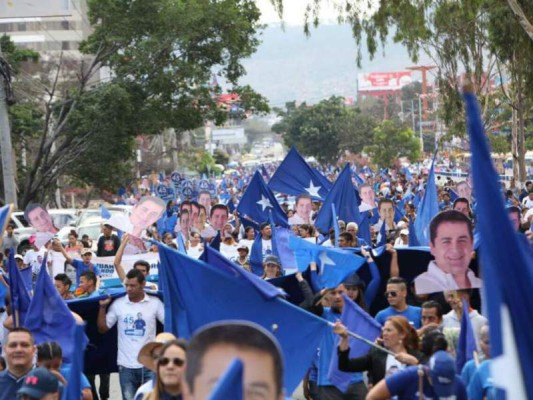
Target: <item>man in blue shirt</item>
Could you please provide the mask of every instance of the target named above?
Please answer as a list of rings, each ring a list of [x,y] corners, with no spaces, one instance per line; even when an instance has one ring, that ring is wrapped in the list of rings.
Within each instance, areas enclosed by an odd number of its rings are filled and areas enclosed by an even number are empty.
[[[101,272],[98,266],[94,265],[91,261],[93,254],[91,250],[87,248],[82,249],[81,254],[82,260],[77,259],[73,259],[66,251],[62,244],[57,239],[54,242],[53,250],[56,251],[61,252],[65,258],[67,263],[72,265],[76,270],[76,284],[79,285],[80,276],[83,272],[88,271],[94,272],[97,277],[96,287],[99,287],[99,280],[101,276]]]
[[[395,277],[388,280],[385,295],[389,304],[389,307],[377,313],[375,319],[383,326],[388,317],[399,315],[404,317],[418,330],[421,326],[421,311],[420,307],[410,306],[406,304],[407,292],[407,283],[402,277]]]
[[[34,368],[33,361],[36,350],[33,337],[30,331],[25,328],[15,328],[8,333],[4,349],[5,353],[7,366],[6,370],[0,372],[0,400],[12,400],[17,398],[17,392],[21,387],[26,376]]]

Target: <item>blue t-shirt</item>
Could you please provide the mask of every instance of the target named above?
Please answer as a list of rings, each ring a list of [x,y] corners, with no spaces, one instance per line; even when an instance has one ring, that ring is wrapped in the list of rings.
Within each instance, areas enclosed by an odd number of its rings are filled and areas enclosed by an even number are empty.
[[[24,381],[25,376],[18,378],[15,377],[6,370],[0,372],[0,400],[12,400],[17,398],[16,392],[21,388]]]
[[[407,309],[401,312],[396,311],[391,306],[377,313],[374,319],[383,326],[386,321],[389,316],[403,316],[417,329],[421,327],[421,308],[413,306],[407,306]]]
[[[418,366],[411,366],[384,379],[391,396],[397,396],[397,400],[419,400],[419,387]],[[466,390],[460,377],[457,374],[454,383],[454,397],[446,397],[450,400],[467,400]],[[439,398],[434,391],[426,376],[424,376],[423,385],[424,396],[425,400],[437,400]]]
[[[92,266],[92,270],[95,274],[97,276],[101,276],[101,272],[98,266],[97,266],[93,264],[92,263],[88,265],[83,262],[83,261],[76,259],[75,258],[72,262],[72,266],[76,269],[76,284],[79,285],[80,275],[84,272],[88,270],[91,270],[91,266]]]
[[[332,356],[334,351],[336,351],[337,336],[331,328],[325,335],[319,347],[318,352],[317,369],[318,373],[317,378],[317,386],[328,386],[332,385],[328,378],[328,374]],[[341,314],[335,312],[330,308],[325,307],[323,311],[322,317],[328,321],[335,322],[341,318]],[[353,373],[353,377],[349,383],[355,383],[363,381],[362,373]]]
[[[490,375],[490,360],[481,363],[478,368],[471,378],[471,380],[468,386],[468,398],[472,400],[481,400],[483,399],[492,400],[496,399],[496,391],[493,385],[491,376]]]
[[[473,376],[477,369],[477,366],[475,360],[468,360],[463,367],[461,374],[461,378],[463,382],[467,388]]]
[[[68,380],[70,376],[71,364],[69,364],[63,363],[60,369],[60,372],[63,377],[68,381]],[[82,373],[81,374],[80,381],[82,390],[86,388],[91,388],[91,386],[86,376]]]

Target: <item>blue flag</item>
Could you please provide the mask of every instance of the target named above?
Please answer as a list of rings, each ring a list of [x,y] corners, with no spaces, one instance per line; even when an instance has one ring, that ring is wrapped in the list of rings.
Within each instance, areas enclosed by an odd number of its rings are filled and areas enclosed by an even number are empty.
[[[9,218],[11,213],[12,206],[9,204],[0,208],[0,244],[2,239],[3,233],[6,227],[9,222]]]
[[[365,211],[360,214],[360,219],[359,223],[358,236],[363,239],[367,243],[365,244],[370,245],[372,244],[370,227],[371,221],[371,216],[369,211]]]
[[[265,182],[268,182],[270,180],[270,176],[264,165],[261,165],[261,168],[260,168],[262,176]]]
[[[101,205],[100,208],[100,212],[101,218],[106,219],[106,220],[110,218],[111,218],[111,214],[109,210],[103,205]]]
[[[473,359],[475,350],[477,350],[475,338],[469,315],[469,307],[466,301],[463,298],[463,311],[461,319],[460,333],[456,350],[456,368],[457,372],[461,372],[467,361]]]
[[[221,237],[221,233],[219,230],[216,235],[209,244],[209,246],[217,250],[218,251],[220,251]]]
[[[346,164],[324,201],[315,221],[315,226],[321,233],[327,233],[334,225],[334,218],[332,214],[332,210],[331,205],[334,203],[337,217],[346,222],[355,222],[359,224],[360,218],[356,193],[351,180],[351,171],[348,163]]]
[[[245,320],[257,323],[274,334],[282,349],[285,365],[285,380],[287,393],[292,393],[303,378],[315,354],[323,335],[331,329],[327,322],[301,309],[278,297],[267,299],[248,281],[235,277],[208,264],[191,258],[159,243],[159,252],[163,274],[159,277],[166,280],[163,286],[172,304],[172,308],[176,318],[180,320],[179,332],[172,332],[184,338],[189,338],[194,331],[204,325],[212,322],[231,319]],[[198,296],[199,293],[209,293],[209,296]],[[165,321],[165,330],[168,330]]]
[[[334,242],[334,247],[338,247],[339,245],[339,241],[340,231],[338,222],[338,218],[336,212],[335,205],[331,203],[331,211],[333,219],[333,226],[335,239]]]
[[[225,257],[219,252],[209,246],[207,246],[200,258],[204,262],[225,272],[231,276],[248,281],[250,283],[266,298],[273,298],[281,295],[283,293],[268,282],[260,278],[254,274],[247,271],[243,268],[232,262]]]
[[[26,288],[21,274],[16,264],[14,257],[15,253],[15,249],[11,247],[8,263],[9,285],[11,299],[11,303],[14,327],[19,327],[23,325],[31,300],[30,294]]]
[[[269,220],[270,213],[275,223],[282,226],[288,226],[287,216],[277,201],[273,193],[265,184],[259,172],[257,170],[243,195],[237,207],[237,210],[241,216],[253,222],[258,225]]]
[[[219,380],[208,398],[210,400],[243,400],[243,364],[241,360],[237,358],[233,359],[225,372]]]
[[[429,173],[423,197],[417,209],[417,216],[414,225],[415,230],[418,241],[421,246],[428,246],[430,241],[429,228],[430,223],[434,216],[438,214],[439,210],[438,197],[436,188],[434,168],[435,167],[436,151],[435,153]]]
[[[504,390],[507,399],[520,399],[533,398],[533,342],[530,335],[533,330],[533,319],[530,314],[533,307],[533,261],[519,242],[507,214],[500,191],[499,179],[492,163],[490,150],[485,134],[477,101],[473,93],[465,93],[464,97],[472,159],[472,170],[477,202],[476,210],[477,216],[476,223],[480,236],[480,262],[483,274],[486,307],[490,328],[492,382],[498,389],[498,398],[503,398]]]
[[[450,201],[453,203],[459,196],[454,190],[450,188],[448,191],[448,192],[450,196]]]
[[[303,158],[293,145],[288,153],[271,178],[268,185],[272,190],[290,195],[309,194],[313,199],[321,200],[325,198],[331,187],[331,183],[323,176],[314,170],[307,164]]]
[[[182,253],[187,254],[186,246],[185,243],[183,235],[181,232],[178,232],[176,238],[178,251],[179,251]],[[208,247],[210,246],[205,246]]]
[[[329,248],[314,244],[295,236],[289,238],[289,246],[294,252],[298,266],[299,272],[304,272],[312,261],[316,262],[319,268],[318,283],[321,288],[334,288],[344,281],[347,276],[356,271],[365,263],[365,259],[348,251],[333,248]]]
[[[382,221],[382,225],[381,226],[380,231],[377,238],[377,242],[376,246],[378,247],[385,246],[387,242],[386,231],[386,225],[385,221]]]
[[[417,237],[413,221],[411,217],[409,217],[409,237],[408,246],[411,247],[420,247],[420,244]]]
[[[341,322],[350,331],[373,342],[381,333],[381,325],[376,321],[366,312],[348,297],[344,294],[344,305],[341,317]],[[329,381],[345,393],[353,377],[353,373],[342,372],[338,368],[338,356],[335,348],[333,352],[328,373]],[[350,349],[349,358],[356,358],[365,355],[370,349],[370,345],[360,340],[350,337],[349,342]]]
[[[74,331],[76,323],[72,314],[64,301],[55,287],[47,271],[45,257],[37,278],[34,294],[25,317],[24,326],[32,332],[36,344],[52,341],[58,342],[63,351],[63,357],[66,362],[70,362],[75,351],[81,351],[74,346]]]
[[[76,324],[74,328],[73,337],[73,348],[79,350],[74,352],[73,351],[69,375],[70,376],[65,376],[67,384],[63,391],[62,400],[79,399],[82,392],[81,381],[81,376],[83,372],[84,356],[84,350],[86,345],[85,324],[80,325]]]

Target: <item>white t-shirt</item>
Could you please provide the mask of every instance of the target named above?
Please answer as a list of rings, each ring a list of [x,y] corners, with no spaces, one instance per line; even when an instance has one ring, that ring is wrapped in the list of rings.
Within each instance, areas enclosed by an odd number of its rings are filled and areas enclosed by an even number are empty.
[[[262,254],[263,258],[267,255],[272,254],[272,240],[270,239],[266,240],[262,239]]]
[[[33,274],[37,274],[39,273],[46,250],[44,247],[37,251],[30,249],[25,253],[23,261],[25,265],[31,266]]]
[[[127,296],[122,297],[114,301],[111,305],[106,315],[106,324],[109,329],[117,323],[118,339],[118,348],[117,365],[128,368],[140,368],[143,366],[137,360],[138,354],[144,344],[155,339],[156,333],[156,319],[163,323],[164,321],[164,307],[162,302],[156,297],[145,294],[144,299],[139,302],[131,302]]]
[[[238,248],[238,244],[230,245],[226,245],[228,244],[221,243],[220,246],[220,253],[228,259],[231,259],[239,256],[237,249]]]
[[[386,362],[385,377],[387,377],[405,368],[405,365],[400,362],[393,356],[389,354],[387,357]]]

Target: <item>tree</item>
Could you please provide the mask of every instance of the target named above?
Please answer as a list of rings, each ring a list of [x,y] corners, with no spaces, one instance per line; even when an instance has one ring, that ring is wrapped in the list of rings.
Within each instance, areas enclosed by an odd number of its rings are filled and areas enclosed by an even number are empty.
[[[133,156],[132,139],[135,135],[159,133],[168,128],[175,128],[176,135],[203,125],[207,119],[219,124],[228,118],[228,113],[217,105],[218,89],[211,85],[213,72],[224,79],[243,95],[244,110],[250,104],[261,112],[264,108],[264,100],[248,87],[238,87],[238,79],[245,73],[240,59],[250,56],[258,46],[259,12],[253,0],[188,1],[174,0],[133,1],[111,2],[107,0],[88,0],[89,16],[94,31],[79,48],[88,55],[80,62],[69,59],[64,54],[41,65],[40,78],[37,83],[28,79],[27,74],[18,77],[19,94],[34,100],[35,107],[42,113],[39,135],[28,144],[28,168],[19,175],[19,207],[24,208],[30,201],[45,201],[56,187],[59,176],[71,174],[71,178],[101,187],[108,187],[114,184],[104,171],[116,171],[119,178]],[[94,86],[92,79],[101,66],[109,66],[113,72],[110,82]],[[122,103],[116,105],[115,94]],[[104,150],[102,143],[109,144]]]
[[[339,150],[348,150],[354,153],[361,153],[366,145],[372,142],[373,136],[373,132],[377,125],[376,119],[357,108],[353,108],[349,110],[347,129],[341,131],[339,138],[340,139],[339,146]]]
[[[493,152],[498,153],[504,154],[510,151],[511,147],[507,138],[504,136],[492,134],[488,134],[488,137],[490,142],[491,148]]]
[[[411,160],[418,160],[420,153],[420,142],[415,136],[412,130],[388,120],[384,120],[379,126],[374,129],[372,144],[365,147],[365,151],[371,156],[373,162],[383,168],[393,167],[395,161],[400,157],[406,157]]]
[[[293,111],[291,109],[287,110],[285,118],[279,123],[274,125],[272,128],[275,132],[283,134],[284,143],[288,146],[295,145],[303,154],[313,156],[321,162],[332,162],[338,156],[341,137],[345,131],[349,128],[350,116],[348,109],[344,106],[342,98],[336,97],[331,97],[330,99],[324,100],[313,106],[308,106],[304,103],[302,104]]]

